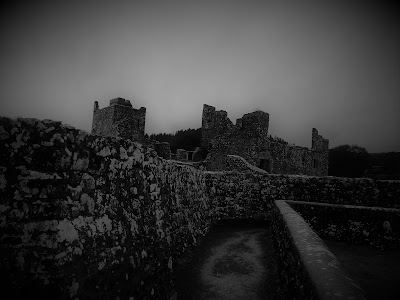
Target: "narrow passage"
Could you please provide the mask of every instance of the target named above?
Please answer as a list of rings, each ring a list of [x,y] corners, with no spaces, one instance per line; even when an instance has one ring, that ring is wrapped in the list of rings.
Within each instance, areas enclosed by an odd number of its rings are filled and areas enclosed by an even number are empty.
[[[272,243],[271,230],[265,226],[245,225],[216,225],[195,250],[185,258],[177,262],[176,280],[178,299],[276,299],[280,298],[276,290],[277,269],[275,256]]]

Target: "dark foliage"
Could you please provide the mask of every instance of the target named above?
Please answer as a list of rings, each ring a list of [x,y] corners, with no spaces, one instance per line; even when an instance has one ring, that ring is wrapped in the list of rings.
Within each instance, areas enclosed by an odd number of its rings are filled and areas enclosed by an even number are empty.
[[[370,153],[371,159],[371,168],[366,171],[366,177],[377,179],[385,179],[400,180],[400,152],[389,152],[385,153]]]
[[[269,135],[268,134],[268,139],[272,142],[278,142],[276,143],[286,144],[287,146],[288,142],[281,138],[274,135],[275,136]]]
[[[365,148],[355,145],[342,145],[337,147],[336,147],[329,150],[329,168],[328,175],[332,176],[343,177],[352,177],[350,178],[362,177],[371,164],[371,158],[369,154]]]
[[[193,151],[197,147],[201,147],[201,128],[196,129],[192,129],[180,130],[174,133],[166,134],[167,133],[154,134],[150,135],[150,138],[161,142],[166,142],[170,143],[172,153],[176,153],[176,149],[184,149],[189,151]]]

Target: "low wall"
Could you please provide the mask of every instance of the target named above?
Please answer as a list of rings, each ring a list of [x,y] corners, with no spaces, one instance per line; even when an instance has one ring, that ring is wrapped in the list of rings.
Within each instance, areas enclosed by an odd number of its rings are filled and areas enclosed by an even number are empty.
[[[396,209],[343,205],[339,205],[320,203],[314,203],[291,201],[286,202],[301,215],[318,235],[322,238],[343,241],[353,244],[364,244],[381,249],[400,248],[400,210]]]
[[[251,218],[261,212],[270,213],[274,200],[283,199],[302,201],[341,204],[386,207],[395,207],[400,205],[400,181],[377,181],[365,178],[314,177],[308,176],[264,174],[260,172],[239,173],[234,171],[230,172],[205,172],[208,192],[217,210],[219,217],[231,219]]]
[[[344,271],[333,253],[327,248],[323,242],[298,213],[291,208],[285,201],[274,201],[272,229],[274,244],[278,258],[278,267],[280,271],[279,286],[287,299],[365,299],[363,291],[347,275]]]
[[[254,166],[249,163],[243,158],[239,156],[235,155],[227,155],[226,158],[226,171],[232,171],[247,172],[264,174],[268,174],[268,172],[264,170]]]
[[[205,178],[202,172],[188,166],[175,164],[159,158],[154,151],[132,141],[117,138],[94,136],[60,123],[47,120],[25,119],[13,120],[0,117],[0,274],[3,285],[2,295],[10,295],[11,299],[28,298],[32,295],[45,299],[167,299],[174,295],[173,274],[175,259],[195,244],[200,237],[206,234],[213,220],[214,212],[205,190]]]

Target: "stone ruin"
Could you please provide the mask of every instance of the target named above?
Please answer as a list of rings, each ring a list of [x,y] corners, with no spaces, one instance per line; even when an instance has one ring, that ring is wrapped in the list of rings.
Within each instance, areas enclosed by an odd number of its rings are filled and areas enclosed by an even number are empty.
[[[110,100],[110,106],[100,109],[97,101],[95,101],[93,115],[92,134],[96,135],[120,137],[138,141],[139,140],[143,140],[145,127],[146,108],[142,107],[139,109],[134,109],[130,101],[122,98],[115,98]]]
[[[221,110],[216,112],[215,107],[204,104],[202,119],[202,147],[208,151],[208,155],[206,161],[206,169],[217,171],[225,170],[227,165],[226,158],[229,155],[234,155],[241,156],[252,165],[271,173],[278,174],[296,174],[320,176],[328,176],[328,168],[329,141],[318,134],[317,130],[313,127],[312,134],[312,144],[311,149],[304,147],[294,146],[276,141],[268,137],[269,119],[269,114],[259,110],[252,113],[245,114],[242,118],[237,119],[235,126],[227,116],[227,112]]]
[[[259,110],[245,115],[237,120],[235,126],[227,116],[227,112],[222,110],[217,111],[213,106],[204,104],[202,118],[202,135],[201,146],[194,151],[189,151],[182,149],[178,149],[176,154],[171,153],[169,143],[150,140],[144,136],[146,108],[134,109],[129,101],[122,98],[110,99],[110,106],[100,109],[96,100],[94,106],[92,134],[104,136],[112,136],[126,138],[146,144],[155,150],[159,156],[165,159],[171,159],[188,162],[201,163],[204,169],[216,171],[229,169],[230,164],[228,160],[232,158],[230,155],[242,156],[249,164],[274,174],[296,174],[322,176],[328,175],[328,163],[329,141],[320,136],[314,127],[312,131],[312,143],[311,150],[305,147],[293,146],[268,138],[269,120],[269,114]]]
[[[238,222],[255,220],[261,214],[270,222],[278,261],[278,288],[284,299],[365,299],[359,288],[341,268],[338,260],[317,235],[329,234],[329,238],[344,239],[351,244],[362,241],[375,246],[400,249],[400,192],[400,182],[357,178],[318,177],[283,175],[275,176],[255,167],[253,172],[203,172],[189,165],[161,158],[154,150],[131,139],[93,135],[56,121],[31,119],[12,119],[0,117],[0,274],[4,294],[11,299],[26,299],[36,294],[40,299],[177,299],[175,276],[180,260],[192,255],[194,248],[219,220]],[[238,138],[232,125],[231,142],[224,148],[217,142],[225,135],[212,137],[211,142],[225,150],[233,151]],[[314,130],[311,151],[329,146]],[[242,157],[229,154],[236,162],[236,166],[247,163]],[[257,112],[256,117],[267,115]]]
[[[117,137],[130,139],[133,141],[137,141],[154,149],[160,157],[167,159],[171,159],[172,157],[169,143],[165,142],[160,142],[146,138],[145,135],[145,128],[146,108],[142,107],[138,109],[133,108],[131,102],[128,100],[118,97],[110,100],[110,106],[100,109],[99,108],[98,101],[95,101],[94,105],[92,131],[91,133],[95,135]]]

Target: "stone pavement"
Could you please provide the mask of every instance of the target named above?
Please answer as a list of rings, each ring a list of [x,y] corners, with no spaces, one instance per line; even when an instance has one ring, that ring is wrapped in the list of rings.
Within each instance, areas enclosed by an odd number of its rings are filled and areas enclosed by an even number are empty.
[[[276,289],[277,270],[270,229],[264,226],[246,225],[226,225],[215,226],[196,249],[187,257],[179,261],[176,276],[178,299],[281,299]]]

